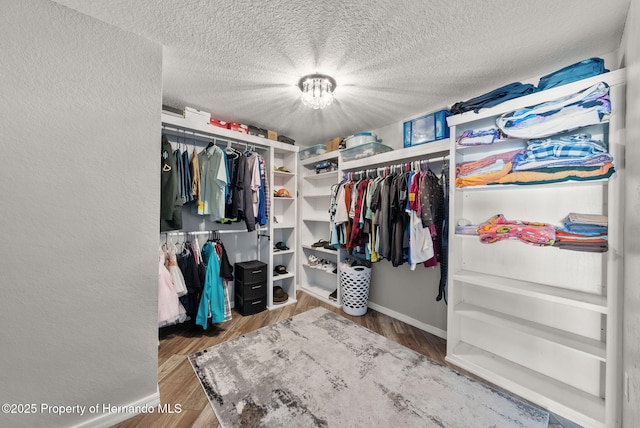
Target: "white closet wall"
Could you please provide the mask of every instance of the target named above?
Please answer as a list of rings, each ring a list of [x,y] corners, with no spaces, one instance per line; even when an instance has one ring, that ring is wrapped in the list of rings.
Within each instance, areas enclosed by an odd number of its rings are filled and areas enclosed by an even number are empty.
[[[625,216],[624,234],[625,238],[624,285],[623,354],[623,378],[622,391],[623,413],[623,426],[630,427],[640,426],[640,354],[640,279],[640,243],[638,239],[640,235],[640,157],[640,120],[640,2],[632,1],[629,9],[620,56],[626,63],[627,76],[626,117],[626,135],[627,139],[626,156],[626,185],[624,202]]]

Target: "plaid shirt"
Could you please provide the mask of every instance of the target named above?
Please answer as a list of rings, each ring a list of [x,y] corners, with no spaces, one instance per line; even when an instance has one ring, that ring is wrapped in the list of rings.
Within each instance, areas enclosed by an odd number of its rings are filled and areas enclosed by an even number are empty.
[[[585,157],[596,154],[607,153],[606,147],[603,142],[592,140],[590,134],[577,134],[565,137],[554,137],[541,140],[530,140],[524,156],[525,161],[537,160],[553,158],[578,158]]]

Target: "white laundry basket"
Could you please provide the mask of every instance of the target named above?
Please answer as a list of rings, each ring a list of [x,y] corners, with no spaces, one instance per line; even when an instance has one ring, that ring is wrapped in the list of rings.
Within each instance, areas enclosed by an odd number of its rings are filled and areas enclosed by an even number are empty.
[[[367,311],[367,305],[369,294],[371,271],[373,269],[363,266],[348,267],[341,268],[340,273],[340,280],[343,311],[349,315],[358,316],[364,315]]]

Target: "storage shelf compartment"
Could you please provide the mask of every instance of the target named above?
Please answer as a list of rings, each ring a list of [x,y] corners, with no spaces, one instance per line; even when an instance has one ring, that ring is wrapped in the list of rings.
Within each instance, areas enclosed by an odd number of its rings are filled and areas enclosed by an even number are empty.
[[[340,308],[341,304],[337,301],[330,299],[329,296],[336,288],[329,289],[320,285],[308,283],[304,284],[300,284],[300,289],[305,292],[335,307]]]
[[[330,275],[334,276],[334,277],[338,274],[331,271],[330,271],[306,264],[303,264],[303,266],[307,269],[309,269]]]
[[[454,309],[457,314],[490,324],[494,324],[509,328],[519,332],[546,340],[576,351],[581,352],[602,362],[606,362],[606,350],[605,343],[592,339],[527,320],[516,317],[467,303],[458,303]]]
[[[333,160],[338,161],[339,151],[331,151],[323,154],[299,161],[299,164],[309,168],[314,167],[315,164],[321,161],[329,160]]]
[[[288,273],[286,274],[280,274],[276,276],[275,274],[273,277],[273,282],[280,281],[288,278],[292,278],[296,275],[293,273]]]
[[[310,250],[328,254],[336,255],[339,252],[336,250],[332,250],[326,249],[322,247],[313,247],[312,245],[304,244],[303,243],[302,248]]]
[[[535,184],[497,184],[473,186],[455,187],[456,191],[464,192],[477,191],[492,191],[510,189],[516,189],[521,190],[529,188],[533,189],[536,188],[543,188],[550,189],[564,187],[584,186],[597,184],[601,186],[605,185],[609,182],[610,178],[603,178],[605,179],[581,180],[569,180],[565,181]]]
[[[535,402],[547,409],[573,421],[589,426],[604,427],[605,411],[604,399],[587,393],[546,376],[514,363],[464,342],[459,342],[454,348],[452,352],[445,357],[447,361],[461,368],[477,375],[528,400]]]
[[[296,227],[294,224],[284,223],[275,223],[273,226],[274,229],[292,229]]]
[[[280,250],[272,249],[274,258],[276,256],[283,255],[294,254],[295,252],[295,250],[294,249],[284,250]]]
[[[349,170],[367,168],[371,168],[376,166],[385,166],[399,161],[406,162],[422,159],[426,156],[431,156],[440,155],[444,156],[448,155],[450,144],[449,140],[447,139],[412,147],[405,148],[375,155],[362,159],[341,162],[341,170]]]
[[[302,196],[305,198],[328,198],[332,195],[326,194],[306,194]]]
[[[303,218],[303,221],[316,222],[330,222],[330,220],[327,216],[327,218]]]
[[[531,106],[571,94],[576,93],[597,83],[604,81],[611,87],[625,83],[625,78],[626,70],[622,68],[617,70],[584,79],[546,90],[537,92],[503,102],[496,106],[488,108],[481,109],[478,113],[471,111],[447,117],[447,122],[449,126],[457,126],[472,121],[477,121],[499,115],[527,106]],[[615,114],[615,109],[611,114]]]
[[[337,179],[339,174],[339,170],[334,170],[336,171],[331,171],[317,174],[313,174],[305,175],[302,177],[306,180],[320,180],[333,178],[331,179]]]
[[[452,280],[459,281],[474,285],[506,292],[553,302],[559,303],[590,310],[604,314],[607,314],[608,310],[606,297],[583,292],[556,287],[521,280],[462,270],[453,274]]]
[[[286,302],[277,304],[275,303],[272,304],[267,307],[268,310],[273,310],[287,306],[297,303],[297,299],[293,298],[291,297],[293,296],[289,296],[288,300]]]

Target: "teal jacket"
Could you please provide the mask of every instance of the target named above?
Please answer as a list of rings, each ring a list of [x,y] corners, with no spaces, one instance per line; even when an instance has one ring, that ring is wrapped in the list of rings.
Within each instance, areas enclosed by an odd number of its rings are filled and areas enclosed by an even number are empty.
[[[212,316],[211,323],[219,323],[224,321],[224,286],[223,281],[220,275],[220,264],[214,246],[211,242],[207,242],[201,250],[203,261],[207,265],[206,269],[205,280],[196,317],[196,324],[201,326],[206,330],[208,327],[208,316],[210,311]]]

